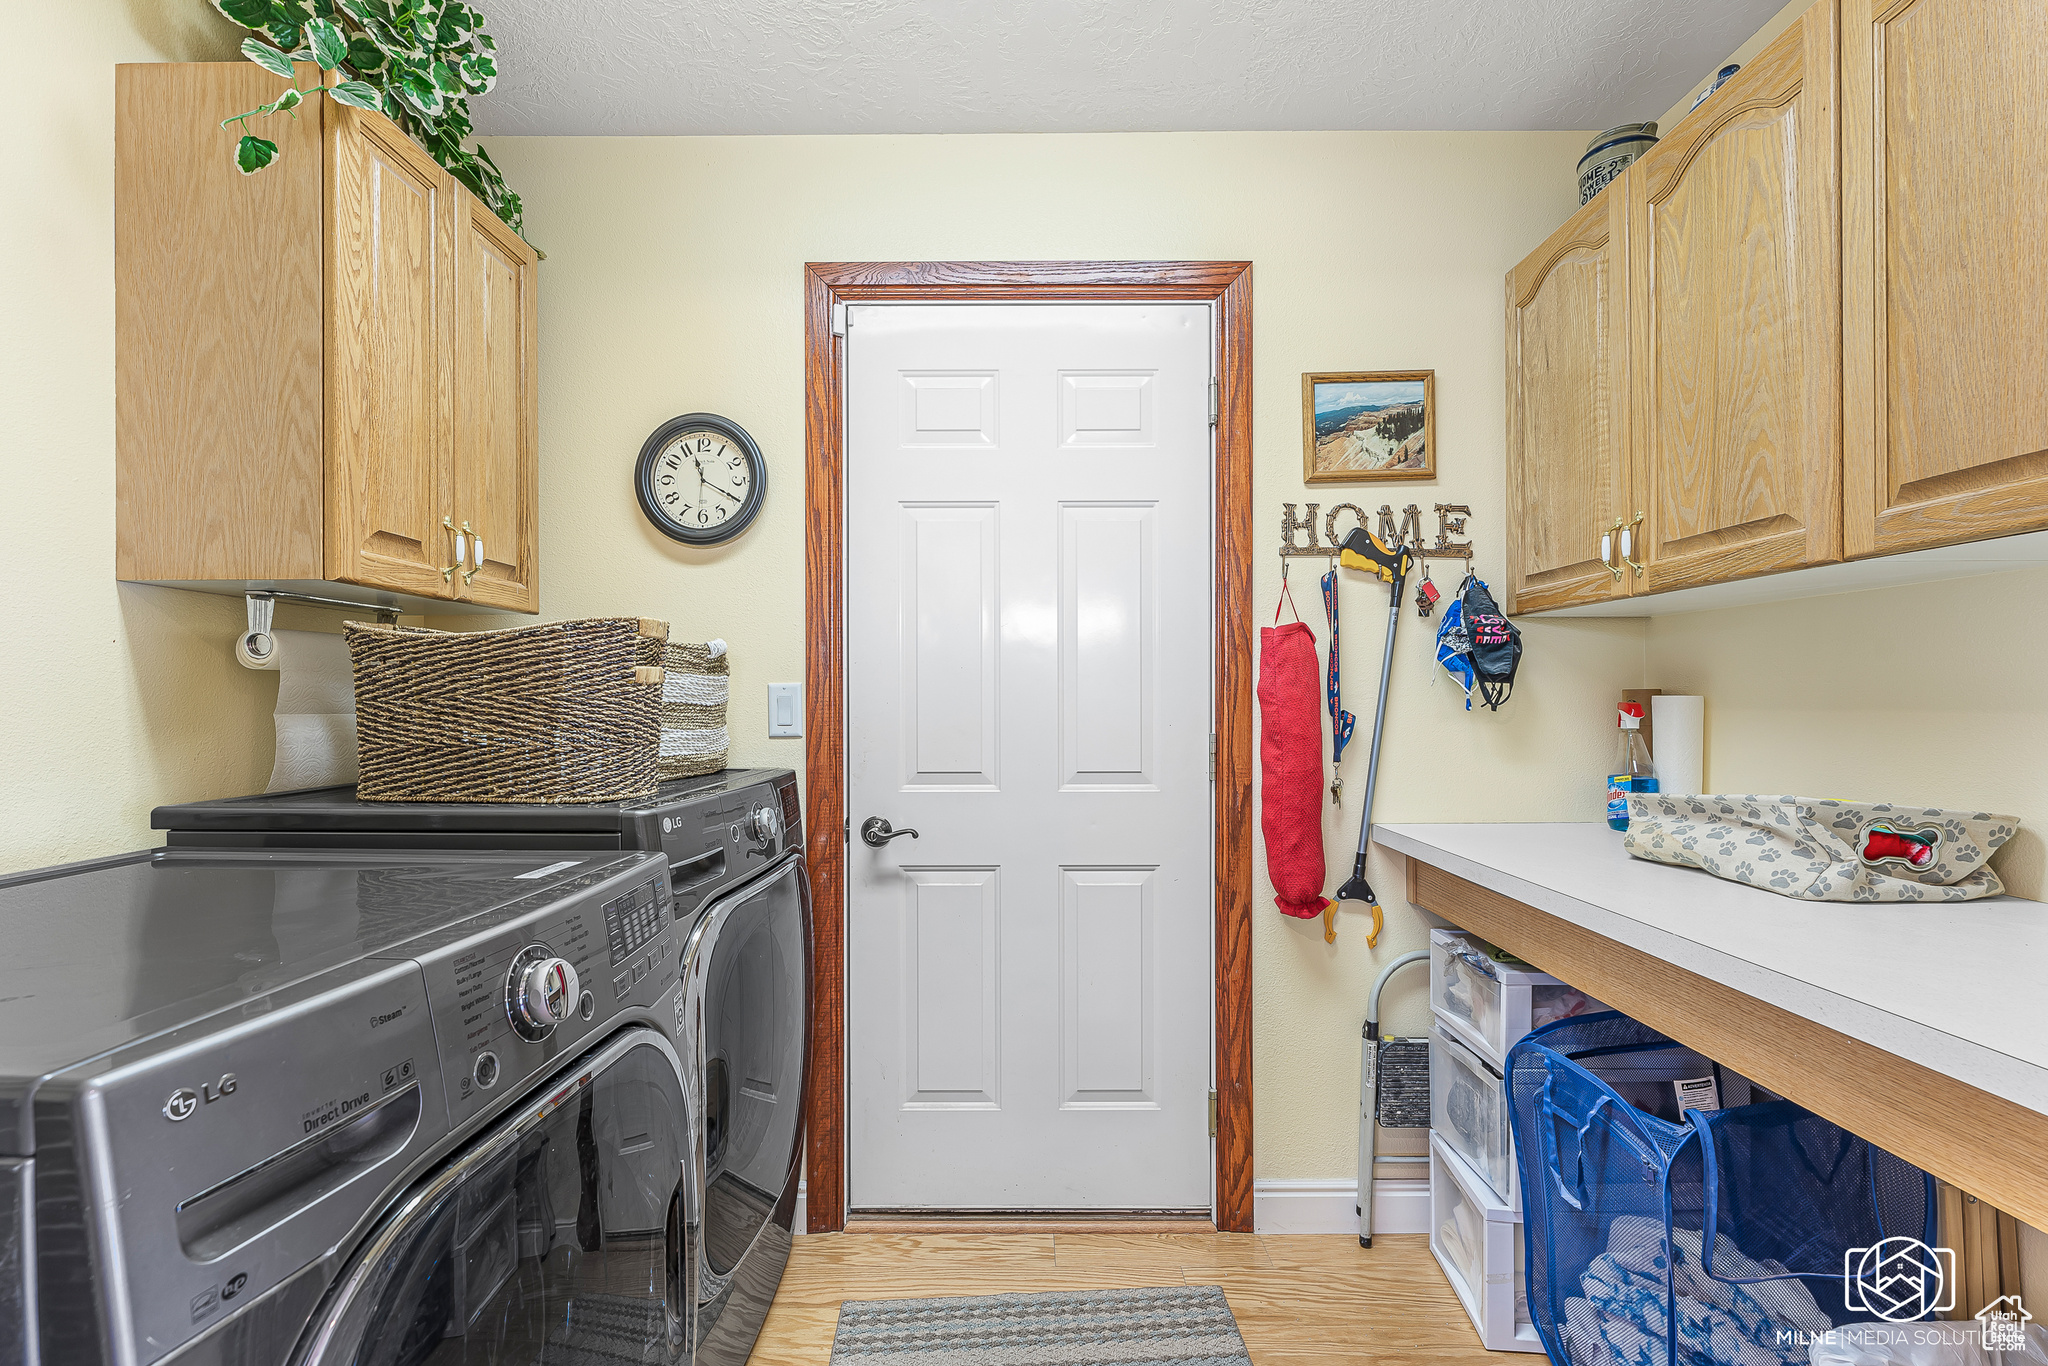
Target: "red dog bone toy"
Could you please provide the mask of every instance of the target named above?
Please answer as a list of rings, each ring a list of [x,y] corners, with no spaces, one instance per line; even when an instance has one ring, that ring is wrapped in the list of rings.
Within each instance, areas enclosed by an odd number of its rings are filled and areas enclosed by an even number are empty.
[[[1932,828],[1909,832],[1900,832],[1881,825],[1872,827],[1865,832],[1865,843],[1860,853],[1861,860],[1868,866],[1893,861],[1903,862],[1916,869],[1923,869],[1932,865],[1940,836],[1939,832]]]

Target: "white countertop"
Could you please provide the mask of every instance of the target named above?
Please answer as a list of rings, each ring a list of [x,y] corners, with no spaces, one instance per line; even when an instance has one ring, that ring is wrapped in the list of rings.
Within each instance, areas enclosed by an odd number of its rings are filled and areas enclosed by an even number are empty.
[[[1604,824],[1395,824],[1374,826],[1379,844],[1848,1036],[2048,1115],[2048,1012],[2038,1003],[2048,986],[2048,904],[2007,896],[1962,903],[1834,903],[1784,897],[1695,870],[1632,859]]]

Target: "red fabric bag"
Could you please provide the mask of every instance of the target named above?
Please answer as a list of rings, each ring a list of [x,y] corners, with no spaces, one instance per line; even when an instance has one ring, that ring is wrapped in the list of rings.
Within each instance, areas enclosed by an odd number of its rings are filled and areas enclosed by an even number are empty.
[[[1314,919],[1331,903],[1320,893],[1326,878],[1321,822],[1323,733],[1321,727],[1322,687],[1314,637],[1308,625],[1298,621],[1261,629],[1260,671],[1257,691],[1261,712],[1262,831],[1265,839],[1269,877],[1277,893],[1275,903],[1286,915]]]

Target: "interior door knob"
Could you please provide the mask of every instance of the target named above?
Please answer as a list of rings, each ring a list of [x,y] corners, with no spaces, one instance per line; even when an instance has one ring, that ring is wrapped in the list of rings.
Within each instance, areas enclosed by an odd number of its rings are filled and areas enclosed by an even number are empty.
[[[882,847],[895,838],[907,835],[914,839],[919,838],[918,830],[912,829],[894,830],[886,817],[872,816],[864,821],[859,833],[864,842],[873,847]]]

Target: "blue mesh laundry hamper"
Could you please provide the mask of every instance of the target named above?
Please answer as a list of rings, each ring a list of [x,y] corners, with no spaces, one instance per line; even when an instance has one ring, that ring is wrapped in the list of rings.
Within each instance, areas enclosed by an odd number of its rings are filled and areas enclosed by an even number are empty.
[[[1899,1236],[1934,1241],[1933,1180],[1920,1170],[1789,1101],[1773,1101],[1678,1117],[1675,1094],[1662,1104],[1669,1118],[1638,1108],[1593,1070],[1680,1046],[1619,1012],[1563,1020],[1527,1036],[1510,1053],[1506,1085],[1522,1185],[1528,1305],[1551,1360],[1569,1366],[1805,1366],[1811,1334],[1870,1315],[1844,1303],[1844,1253]]]

